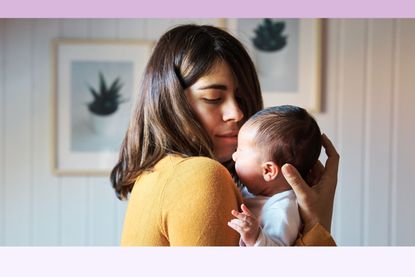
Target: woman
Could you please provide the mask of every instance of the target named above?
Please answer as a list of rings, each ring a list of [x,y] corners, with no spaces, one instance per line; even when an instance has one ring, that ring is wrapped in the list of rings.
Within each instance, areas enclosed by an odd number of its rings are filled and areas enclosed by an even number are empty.
[[[158,245],[162,246],[187,245],[238,245],[239,235],[226,225],[231,216],[230,211],[240,206],[241,197],[233,181],[235,177],[231,156],[236,148],[238,130],[245,120],[263,107],[259,83],[253,63],[239,41],[221,29],[209,26],[183,25],[170,30],[160,38],[147,65],[137,103],[121,148],[118,162],[111,174],[111,180],[118,197],[129,200],[122,237],[121,245]],[[325,138],[325,147],[329,157],[325,170],[320,163],[313,172],[315,178],[320,180],[315,190],[311,190],[291,165],[284,166],[284,173],[297,195],[304,223],[304,236],[299,238],[297,244],[314,245],[328,245],[334,243],[329,235],[332,205],[337,175],[338,155],[329,140]]]

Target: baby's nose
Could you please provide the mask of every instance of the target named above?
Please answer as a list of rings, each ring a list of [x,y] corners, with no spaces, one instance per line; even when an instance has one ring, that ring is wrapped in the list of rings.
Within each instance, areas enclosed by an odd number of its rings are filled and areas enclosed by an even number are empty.
[[[232,159],[236,162],[237,156],[237,152],[235,151],[232,155]]]

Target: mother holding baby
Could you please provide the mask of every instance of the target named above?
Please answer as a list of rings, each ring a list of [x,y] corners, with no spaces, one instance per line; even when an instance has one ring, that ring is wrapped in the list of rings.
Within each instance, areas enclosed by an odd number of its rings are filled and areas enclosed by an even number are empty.
[[[239,182],[231,156],[237,147],[237,137],[240,126],[251,116],[264,107],[259,82],[253,63],[241,43],[227,32],[211,26],[183,25],[172,29],[163,35],[158,42],[147,65],[129,125],[120,150],[119,159],[111,174],[111,181],[119,199],[129,199],[121,241],[121,245],[140,246],[238,246],[240,235],[226,224],[233,218],[231,212],[241,206],[242,198],[236,184]],[[282,168],[282,173],[296,195],[303,227],[295,245],[322,246],[336,245],[330,234],[334,196],[336,187],[339,156],[329,139],[323,134],[322,141],[328,158],[324,167],[319,161],[314,167],[306,182],[292,165],[286,163]]]

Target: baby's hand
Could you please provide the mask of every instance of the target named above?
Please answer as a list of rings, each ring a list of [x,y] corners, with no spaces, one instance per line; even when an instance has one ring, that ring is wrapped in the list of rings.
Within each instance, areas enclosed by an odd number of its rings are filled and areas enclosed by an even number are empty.
[[[238,212],[239,211],[232,210],[232,215],[237,217],[228,222],[228,226],[235,230],[240,234],[242,239],[247,246],[251,246],[255,245],[255,243],[259,235],[259,224],[256,218],[246,206],[243,204],[241,205],[242,213]]]

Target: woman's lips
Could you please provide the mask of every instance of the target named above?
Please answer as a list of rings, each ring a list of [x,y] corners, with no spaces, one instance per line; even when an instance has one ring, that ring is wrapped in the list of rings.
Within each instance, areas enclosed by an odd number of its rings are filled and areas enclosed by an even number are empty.
[[[222,133],[215,136],[222,140],[225,141],[233,143],[237,143],[238,131],[229,131],[231,132]]]

